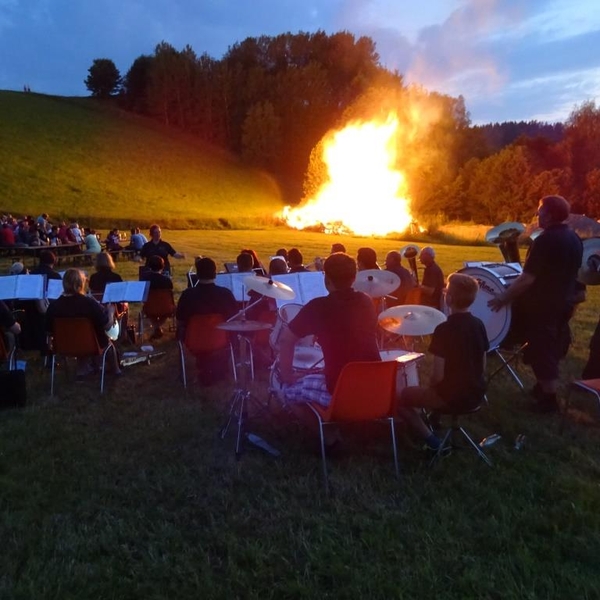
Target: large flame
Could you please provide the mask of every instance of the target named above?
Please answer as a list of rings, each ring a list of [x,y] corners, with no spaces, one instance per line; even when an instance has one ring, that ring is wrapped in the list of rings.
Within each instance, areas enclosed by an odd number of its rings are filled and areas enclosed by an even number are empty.
[[[319,190],[316,196],[297,208],[284,207],[283,217],[287,224],[298,229],[320,226],[328,233],[353,233],[359,235],[385,235],[389,233],[406,231],[412,221],[404,174],[396,169],[398,120],[395,114],[390,114],[386,121],[354,122],[329,137],[324,144],[323,158],[328,170],[328,180]]]

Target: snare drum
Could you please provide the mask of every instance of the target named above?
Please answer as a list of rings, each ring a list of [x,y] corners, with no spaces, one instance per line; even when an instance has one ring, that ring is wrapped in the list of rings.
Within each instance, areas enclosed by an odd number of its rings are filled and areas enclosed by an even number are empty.
[[[478,266],[467,266],[457,272],[474,277],[478,281],[479,289],[476,298],[469,310],[472,314],[482,320],[485,326],[491,349],[498,346],[508,334],[511,323],[511,305],[506,305],[494,312],[488,305],[488,301],[508,288],[521,273],[523,268],[517,263],[482,263]]]
[[[419,386],[419,381],[417,365],[418,361],[424,357],[423,353],[412,352],[403,350],[381,350],[380,354],[382,361],[396,361],[398,365],[397,372],[396,388],[398,392],[408,386]]]

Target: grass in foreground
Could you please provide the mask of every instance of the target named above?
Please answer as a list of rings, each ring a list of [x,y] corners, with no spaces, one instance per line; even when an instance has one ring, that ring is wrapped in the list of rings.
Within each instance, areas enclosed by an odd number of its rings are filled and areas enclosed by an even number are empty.
[[[0,557],[0,598],[424,598],[596,598],[600,593],[597,572],[600,547],[600,457],[596,408],[587,398],[579,396],[565,435],[558,436],[558,418],[533,415],[525,410],[526,399],[510,379],[499,375],[489,389],[490,405],[465,423],[476,439],[497,431],[503,439],[488,451],[496,466],[491,470],[467,451],[456,452],[430,471],[419,450],[408,438],[401,436],[402,480],[395,481],[387,428],[374,426],[349,427],[340,453],[330,461],[332,497],[324,497],[316,445],[311,435],[286,420],[254,422],[251,428],[283,451],[279,460],[249,447],[239,463],[233,457],[233,437],[221,441],[217,434],[231,389],[225,385],[207,391],[195,388],[185,395],[178,379],[179,365],[175,343],[168,339],[158,345],[168,353],[149,366],[132,366],[119,381],[110,381],[107,395],[98,397],[97,382],[68,383],[60,372],[56,399],[48,398],[49,377],[32,358],[27,369],[31,403],[26,410],[0,413],[0,434],[4,443],[0,459],[0,521],[5,550]],[[598,292],[594,288],[574,319],[575,344],[564,366],[565,379],[580,372],[597,312]],[[164,236],[190,252],[205,248],[220,260],[241,243],[239,238],[222,240],[220,253],[203,231],[195,234],[169,232]],[[438,257],[446,273],[487,249],[494,260],[496,248],[439,248]],[[305,238],[287,231],[288,239],[300,248],[318,248],[331,238]],[[263,255],[278,238],[273,233],[270,239],[243,237]],[[514,451],[513,442],[519,432],[527,437],[523,450]],[[256,385],[258,399],[265,400],[264,386]],[[347,241],[351,251],[365,240]],[[521,369],[530,385],[529,371]]]

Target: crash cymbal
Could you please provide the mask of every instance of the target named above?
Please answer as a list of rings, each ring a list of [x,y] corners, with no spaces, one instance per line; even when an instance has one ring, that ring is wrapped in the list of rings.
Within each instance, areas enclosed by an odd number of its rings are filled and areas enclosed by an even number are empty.
[[[244,278],[243,282],[247,289],[255,291],[262,295],[281,300],[290,300],[294,299],[296,295],[293,289],[283,283],[265,277],[257,276],[249,276]]]
[[[243,333],[244,332],[248,332],[264,330],[272,328],[271,324],[262,321],[246,320],[235,320],[233,321],[229,321],[217,324],[216,327],[223,330]]]
[[[374,298],[378,298],[389,294],[395,290],[400,286],[400,277],[391,271],[375,269],[358,271],[353,287],[355,290],[363,292]]]
[[[486,242],[497,244],[505,240],[513,237],[516,238],[526,230],[523,224],[516,222],[506,222],[498,225],[487,231],[485,238]]]
[[[440,323],[446,321],[446,315],[440,311],[431,307],[419,305],[402,305],[392,307],[382,312],[378,317],[379,325],[387,331],[400,335],[413,336],[430,335]]]
[[[578,280],[585,285],[600,285],[600,238],[590,238],[583,241],[583,252],[582,263],[578,273]]]

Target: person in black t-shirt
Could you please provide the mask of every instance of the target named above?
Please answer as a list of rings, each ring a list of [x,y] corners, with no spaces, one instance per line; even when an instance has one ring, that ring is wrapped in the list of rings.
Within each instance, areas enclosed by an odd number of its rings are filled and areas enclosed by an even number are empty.
[[[557,393],[559,377],[559,362],[566,355],[570,342],[569,320],[573,313],[578,271],[582,263],[583,247],[578,235],[564,223],[570,212],[570,204],[562,196],[546,196],[540,201],[537,213],[539,226],[544,230],[533,242],[523,268],[523,272],[506,290],[488,302],[494,310],[513,302],[513,319],[528,344],[524,354],[524,361],[531,365],[537,381],[532,393],[536,400],[532,408],[541,412],[554,412],[558,410]]]
[[[171,268],[169,258],[171,256],[178,259],[185,258],[185,254],[174,251],[176,250],[168,243],[161,239],[161,231],[160,226],[155,224],[151,226],[149,231],[151,239],[143,245],[140,252],[140,256],[146,260],[146,265],[149,266],[148,262],[151,256],[159,256],[164,262],[164,272],[170,276],[171,272]]]
[[[485,391],[485,381],[484,376],[486,353],[489,347],[485,326],[482,321],[470,313],[468,309],[474,301],[479,288],[476,279],[464,274],[454,273],[449,276],[446,301],[451,313],[446,322],[437,326],[433,334],[429,349],[434,359],[429,387],[411,386],[400,390],[399,402],[401,415],[418,435],[424,439],[430,448],[435,449],[439,447],[440,441],[421,419],[418,409],[460,411],[474,408],[482,402]]]
[[[356,276],[356,263],[352,257],[342,253],[336,253],[328,257],[324,263],[325,285],[329,293],[326,297],[316,297],[303,307],[282,334],[279,361],[279,370],[283,394],[288,401],[297,402],[314,401],[326,406],[330,401],[341,370],[347,363],[355,361],[376,361],[381,360],[377,344],[377,317],[371,298],[367,295],[351,288]],[[316,335],[324,356],[324,374],[313,374],[302,377],[293,371],[294,348],[298,340],[309,335]]]

